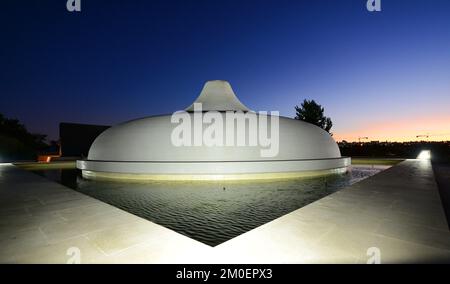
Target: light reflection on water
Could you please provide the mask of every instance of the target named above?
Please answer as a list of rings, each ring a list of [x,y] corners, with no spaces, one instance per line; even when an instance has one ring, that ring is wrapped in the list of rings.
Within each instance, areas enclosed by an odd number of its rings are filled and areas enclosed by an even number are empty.
[[[240,181],[236,182],[228,181],[194,181],[190,182],[172,181],[168,182],[158,181],[152,181],[136,183],[125,183],[106,181],[96,181],[83,179],[79,171],[75,169],[58,169],[34,171],[39,174],[85,194],[166,227],[209,245],[214,246],[297,209],[347,186],[380,172],[380,168],[355,167],[347,173],[320,177],[264,181]]]

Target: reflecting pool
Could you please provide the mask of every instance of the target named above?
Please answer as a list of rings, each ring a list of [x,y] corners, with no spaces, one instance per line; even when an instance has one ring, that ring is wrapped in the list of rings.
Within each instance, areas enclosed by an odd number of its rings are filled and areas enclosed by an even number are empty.
[[[211,246],[215,246],[234,237],[304,206],[338,190],[382,171],[384,167],[352,167],[348,173],[309,178],[263,181],[192,181],[184,182],[176,181],[164,182],[160,181],[130,182],[123,183],[119,182],[87,180],[82,178],[79,169],[49,169],[32,171],[38,174],[62,184],[75,190],[161,225]]]

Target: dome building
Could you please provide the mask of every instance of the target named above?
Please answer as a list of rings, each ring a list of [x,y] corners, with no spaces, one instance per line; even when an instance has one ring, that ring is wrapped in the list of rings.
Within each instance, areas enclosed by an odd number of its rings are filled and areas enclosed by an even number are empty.
[[[92,178],[154,180],[199,180],[222,179],[263,179],[286,178],[345,172],[350,164],[350,158],[341,157],[339,148],[329,133],[314,125],[290,118],[252,112],[237,98],[228,82],[224,81],[208,81],[195,102],[180,114],[189,120],[185,125],[191,131],[182,135],[185,142],[194,142],[190,145],[174,143],[174,137],[179,138],[174,132],[180,125],[173,115],[161,115],[147,117],[130,121],[111,127],[98,136],[90,148],[87,159],[77,161],[77,168],[82,170],[83,177]],[[255,116],[258,128],[252,127],[250,120],[246,121],[243,128],[235,127],[227,128],[228,115],[233,113],[246,114],[250,117]],[[205,143],[196,144],[194,136],[200,133],[203,137],[213,122],[227,131],[220,133],[213,133],[217,143],[212,145]],[[261,127],[265,121],[270,121],[267,140],[274,145],[261,143],[251,144],[227,143],[239,141],[241,136],[247,143],[256,132],[261,139]],[[206,118],[206,113],[210,113],[215,119],[209,123],[198,124],[196,119],[203,116],[203,122]],[[262,155],[270,146],[276,150],[273,155]]]

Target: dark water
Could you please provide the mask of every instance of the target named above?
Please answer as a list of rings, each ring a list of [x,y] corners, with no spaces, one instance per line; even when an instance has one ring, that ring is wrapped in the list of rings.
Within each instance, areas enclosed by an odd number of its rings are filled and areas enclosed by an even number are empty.
[[[247,181],[233,182],[229,181],[199,182],[162,182],[158,181],[134,183],[127,183],[103,181],[95,181],[83,179],[79,171],[74,169],[40,170],[35,172],[85,194],[166,227],[209,245],[214,246],[279,217],[295,210],[351,184],[378,173],[382,169],[360,168],[356,167],[346,174],[332,175],[324,177],[306,178],[272,181]]]

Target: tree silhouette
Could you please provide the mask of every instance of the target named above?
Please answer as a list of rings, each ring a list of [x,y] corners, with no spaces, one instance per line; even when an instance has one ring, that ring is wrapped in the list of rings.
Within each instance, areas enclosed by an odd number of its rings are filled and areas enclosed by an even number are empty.
[[[0,113],[0,157],[3,161],[26,159],[34,159],[38,151],[48,146],[45,142],[46,135],[29,133],[26,128],[19,120],[6,118],[5,116]]]
[[[323,129],[332,135],[330,131],[333,125],[331,118],[324,116],[324,108],[313,100],[305,100],[301,103],[301,107],[295,105],[296,115],[295,119],[304,121],[315,125]]]

